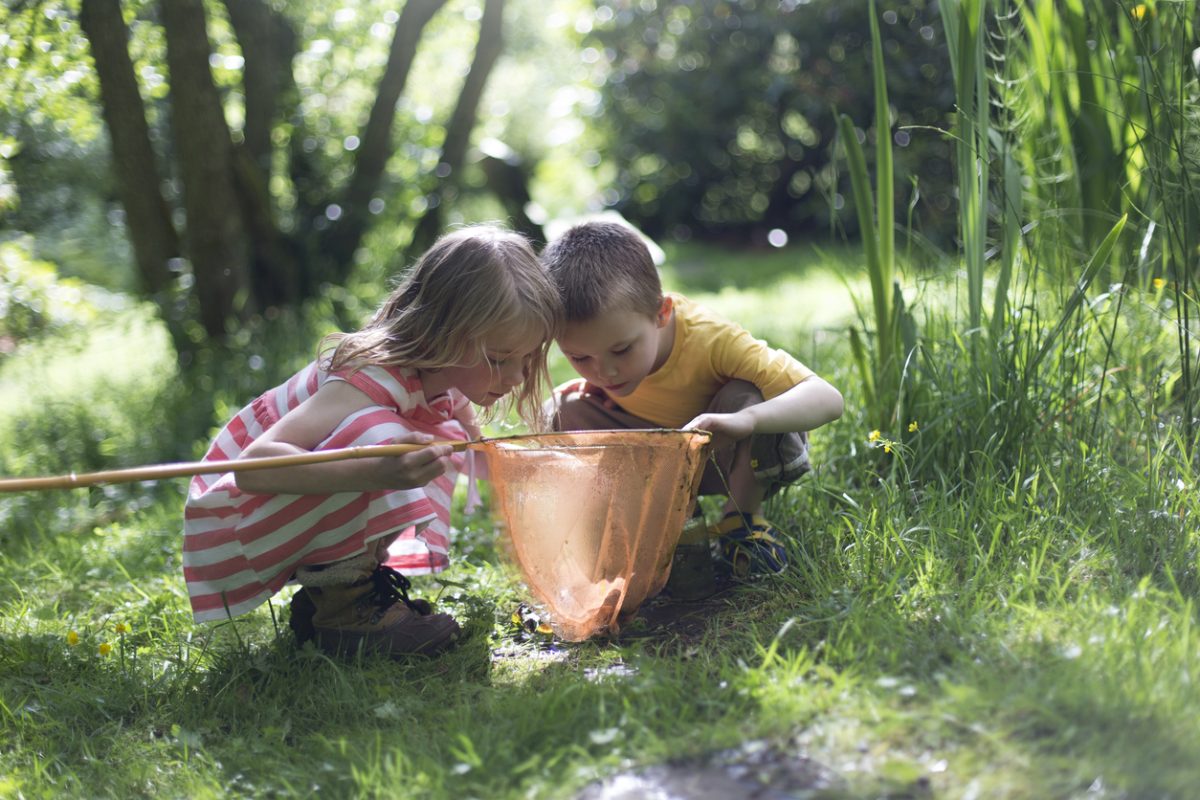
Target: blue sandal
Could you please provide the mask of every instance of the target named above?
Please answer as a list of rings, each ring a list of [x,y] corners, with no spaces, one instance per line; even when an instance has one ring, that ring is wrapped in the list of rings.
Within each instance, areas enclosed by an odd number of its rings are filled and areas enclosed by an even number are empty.
[[[727,564],[735,578],[743,579],[758,574],[778,574],[789,566],[786,551],[778,536],[779,532],[771,523],[759,514],[747,514],[734,511],[726,514],[721,521],[710,529],[711,535],[718,538],[722,560]]]

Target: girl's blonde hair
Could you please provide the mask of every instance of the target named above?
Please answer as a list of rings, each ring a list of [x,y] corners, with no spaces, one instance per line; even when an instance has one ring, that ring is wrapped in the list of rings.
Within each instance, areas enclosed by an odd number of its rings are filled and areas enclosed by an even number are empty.
[[[544,427],[540,401],[550,387],[546,361],[551,341],[558,335],[562,322],[562,309],[558,294],[526,237],[494,226],[468,226],[440,237],[404,276],[367,325],[355,333],[329,335],[322,343],[322,352],[334,348],[327,365],[330,372],[367,366],[399,366],[429,370],[476,363],[485,357],[485,339],[491,334],[514,329],[527,329],[541,335],[541,345],[533,352],[525,380],[508,403],[534,431]]]

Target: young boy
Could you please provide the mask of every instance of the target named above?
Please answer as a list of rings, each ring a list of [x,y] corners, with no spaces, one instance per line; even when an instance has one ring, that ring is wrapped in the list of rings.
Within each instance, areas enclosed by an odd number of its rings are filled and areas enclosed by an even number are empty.
[[[765,499],[810,470],[806,432],[839,418],[844,407],[841,393],[790,355],[770,347],[733,323],[675,293],[664,293],[648,248],[636,231],[620,223],[588,222],[572,228],[545,248],[542,258],[563,299],[567,325],[557,344],[583,379],[556,387],[552,402],[554,427],[559,430],[627,428],[691,428],[713,431],[717,470],[710,463],[701,482],[700,493],[728,495],[722,519],[710,532],[720,537],[720,553],[737,577],[784,570],[788,559],[774,526],[760,515]]]

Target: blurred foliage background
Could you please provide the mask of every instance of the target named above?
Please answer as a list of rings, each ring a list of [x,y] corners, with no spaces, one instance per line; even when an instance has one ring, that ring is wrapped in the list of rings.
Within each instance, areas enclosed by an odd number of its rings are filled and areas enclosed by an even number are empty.
[[[227,339],[252,320],[313,300],[333,303],[349,325],[362,310],[344,288],[379,283],[426,243],[432,233],[458,221],[503,220],[543,240],[547,222],[615,208],[652,236],[666,241],[718,241],[756,246],[855,232],[836,158],[834,110],[865,120],[872,100],[865,2],[806,2],[499,0],[328,3],[233,0],[169,4],[192,15],[181,22],[150,0],[25,0],[3,8],[0,128],[0,238],[73,279],[154,299],[186,367],[201,347]],[[953,87],[935,2],[886,0],[880,7],[894,99],[898,202],[917,234],[947,245],[954,235],[950,145],[940,133],[953,107]],[[100,40],[128,54],[133,100],[104,89],[120,83]],[[113,132],[145,119],[145,142],[122,156]],[[409,36],[411,71],[398,87],[392,71],[403,36]],[[206,82],[219,104],[216,115],[202,110]],[[380,141],[373,114],[395,112]],[[185,48],[204,48],[203,59],[184,59]],[[477,98],[467,96],[471,77],[483,83]],[[137,212],[148,202],[164,212]],[[184,134],[203,131],[194,146]]]
[[[0,358],[52,330],[102,318],[105,308],[141,302],[163,323],[183,381],[207,395],[243,361],[256,387],[293,369],[290,358],[263,358],[269,340],[315,341],[328,327],[355,328],[370,313],[393,277],[449,225],[503,221],[542,243],[566,222],[586,214],[617,211],[667,248],[680,275],[700,269],[707,290],[744,286],[752,270],[736,253],[773,254],[784,273],[818,247],[836,249],[827,267],[843,277],[871,276],[874,314],[849,336],[876,425],[891,424],[930,398],[915,360],[936,339],[909,308],[925,277],[966,274],[968,318],[951,326],[968,345],[977,380],[969,392],[987,409],[999,398],[1028,397],[1031,377],[1094,289],[1169,287],[1179,362],[1162,365],[1162,402],[1200,408],[1193,329],[1197,153],[1195,2],[1080,0],[693,0],[361,0],[336,4],[299,0],[11,0],[0,9],[0,247]],[[1008,358],[1004,380],[979,359],[985,339]],[[866,258],[845,258],[846,245],[862,241]],[[1057,325],[1040,340],[1042,320]]]

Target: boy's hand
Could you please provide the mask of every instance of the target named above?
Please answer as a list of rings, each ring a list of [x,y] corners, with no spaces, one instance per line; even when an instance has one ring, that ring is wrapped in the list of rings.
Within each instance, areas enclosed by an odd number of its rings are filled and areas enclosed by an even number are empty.
[[[701,414],[682,427],[686,430],[690,429],[711,431],[714,435],[714,447],[720,448],[742,440],[754,433],[754,421],[749,415],[740,412],[726,414],[712,413]]]
[[[564,394],[572,392],[582,395],[589,395],[597,398],[604,407],[608,409],[612,409],[616,407],[616,403],[599,387],[582,378],[565,384],[560,392]]]

